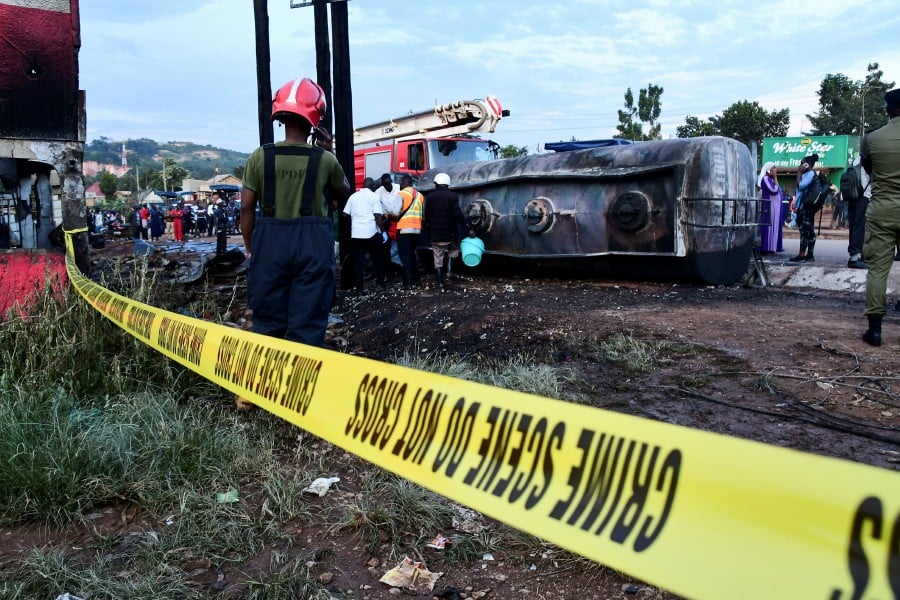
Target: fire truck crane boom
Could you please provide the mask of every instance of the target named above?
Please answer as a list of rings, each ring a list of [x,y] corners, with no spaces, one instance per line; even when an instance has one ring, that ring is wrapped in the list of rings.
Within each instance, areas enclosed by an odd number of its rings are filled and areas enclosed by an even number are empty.
[[[477,134],[481,132],[494,132],[498,122],[511,113],[503,109],[497,98],[489,95],[485,99],[465,100],[439,105],[431,110],[420,112],[359,128],[354,133],[354,160],[357,190],[366,177],[378,178],[387,172],[396,176],[407,174],[417,177],[426,170],[464,162],[489,160],[497,158],[499,145],[492,141],[480,138]]]
[[[495,98],[490,97],[486,100],[472,100],[458,101],[437,106],[432,110],[420,112],[359,128],[354,133],[354,144],[358,145],[388,140],[399,141],[419,137],[426,134],[445,136],[468,134],[476,132],[494,132],[497,124],[503,116],[508,116],[509,112],[502,110]]]

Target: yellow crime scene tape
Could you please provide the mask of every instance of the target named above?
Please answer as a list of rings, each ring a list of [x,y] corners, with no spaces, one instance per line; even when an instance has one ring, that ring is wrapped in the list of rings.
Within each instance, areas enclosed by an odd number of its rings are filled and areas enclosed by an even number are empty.
[[[76,267],[70,244],[66,267],[74,287],[91,305],[131,335],[206,378],[299,427],[396,474],[512,526],[655,585],[691,598],[900,599],[900,473],[470,382],[277,339],[165,311],[113,293],[82,275]]]

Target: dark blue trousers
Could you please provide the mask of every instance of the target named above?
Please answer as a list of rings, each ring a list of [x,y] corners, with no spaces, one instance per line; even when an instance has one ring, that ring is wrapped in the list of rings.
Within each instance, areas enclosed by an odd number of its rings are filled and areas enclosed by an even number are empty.
[[[333,231],[330,219],[315,217],[304,217],[289,219],[258,217],[255,222],[251,242],[251,262],[248,274],[248,303],[253,312],[253,332],[316,346],[323,346],[328,317],[334,295],[336,281]]]
[[[401,233],[397,236],[398,246],[398,251],[403,270],[403,283],[407,286],[417,283],[417,268],[416,249],[418,242],[419,234],[407,234]]]

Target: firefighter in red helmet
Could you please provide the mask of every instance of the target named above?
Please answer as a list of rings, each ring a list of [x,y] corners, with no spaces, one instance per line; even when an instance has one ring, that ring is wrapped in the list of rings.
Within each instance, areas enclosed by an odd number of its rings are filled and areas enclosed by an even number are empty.
[[[327,198],[335,205],[347,199],[352,190],[334,154],[308,143],[313,131],[322,132],[318,127],[326,109],[325,94],[320,86],[308,78],[298,78],[284,84],[274,95],[271,118],[281,122],[285,129],[285,141],[265,145],[255,150],[246,162],[241,200],[240,224],[245,247],[249,259],[248,284],[248,303],[253,312],[253,331],[315,346],[323,345],[328,315],[336,287],[334,239]]]

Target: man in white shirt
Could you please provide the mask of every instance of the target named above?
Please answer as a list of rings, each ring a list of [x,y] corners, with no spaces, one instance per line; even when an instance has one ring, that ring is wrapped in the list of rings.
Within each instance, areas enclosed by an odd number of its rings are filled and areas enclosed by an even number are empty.
[[[385,220],[384,230],[389,232],[390,237],[391,225],[394,225],[393,237],[383,245],[385,272],[386,276],[389,267],[393,267],[398,271],[403,268],[399,256],[396,239],[396,225],[402,205],[402,200],[399,194],[400,187],[393,182],[390,173],[383,173],[380,178],[380,186],[375,190],[382,207]]]
[[[206,209],[207,213],[207,236],[212,237],[214,233],[216,217],[215,212],[217,204],[220,198],[218,194],[214,193],[211,200],[209,201]]]
[[[354,290],[361,292],[364,286],[364,263],[366,253],[370,254],[374,269],[375,280],[380,287],[385,288],[384,265],[384,253],[383,247],[387,241],[387,234],[384,229],[383,209],[380,201],[374,190],[376,185],[373,179],[366,177],[363,182],[363,187],[349,197],[342,212],[351,219],[351,248],[354,271]]]
[[[397,218],[401,207],[401,200],[399,196],[399,187],[393,183],[390,174],[386,173],[380,177],[380,185],[375,192],[377,194],[383,210],[383,216]]]

